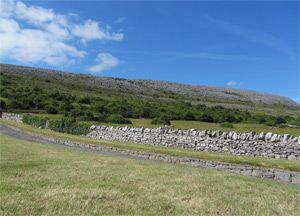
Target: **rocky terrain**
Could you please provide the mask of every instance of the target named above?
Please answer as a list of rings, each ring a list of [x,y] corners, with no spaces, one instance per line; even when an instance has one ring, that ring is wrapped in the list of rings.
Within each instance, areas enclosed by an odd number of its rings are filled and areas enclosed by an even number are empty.
[[[174,94],[180,95],[186,97],[188,101],[194,102],[201,101],[209,104],[207,105],[216,104],[231,107],[237,107],[243,109],[248,109],[254,106],[266,105],[270,107],[273,105],[287,106],[287,110],[294,110],[293,112],[299,112],[299,104],[286,97],[248,90],[222,87],[216,87],[197,85],[189,85],[169,82],[165,81],[147,80],[139,79],[133,80],[89,75],[87,74],[73,73],[37,68],[13,65],[5,64],[0,64],[0,72],[6,74],[31,77],[36,76],[43,78],[58,80],[69,83],[87,85],[102,89],[106,89],[118,91],[124,91],[149,94],[150,93],[154,94],[158,93],[163,95]]]

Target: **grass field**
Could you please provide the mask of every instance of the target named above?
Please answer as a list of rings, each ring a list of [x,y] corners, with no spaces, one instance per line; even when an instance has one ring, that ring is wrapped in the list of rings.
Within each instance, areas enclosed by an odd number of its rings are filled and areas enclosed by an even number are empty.
[[[243,124],[241,123],[237,124],[233,124],[235,128],[227,128],[221,127],[219,123],[212,123],[196,121],[173,120],[170,123],[174,126],[171,128],[179,129],[177,128],[184,129],[211,130],[218,130],[230,132],[231,131],[235,131],[238,133],[242,133],[247,131],[249,132],[254,131],[258,133],[263,132],[270,132],[278,134],[289,134],[295,136],[300,136],[300,129],[287,127],[286,128],[272,127],[261,124]],[[151,125],[151,119],[130,119],[133,124],[127,126],[132,127],[143,127],[152,128],[161,127],[165,127],[165,125]],[[47,117],[51,119],[59,119],[63,117],[63,115],[43,114],[32,114],[34,115],[43,117]],[[126,126],[126,124],[122,125],[123,124],[104,123],[94,122],[85,122],[85,123],[98,125],[115,126]]]
[[[300,161],[292,160],[282,160],[271,158],[267,158],[246,156],[226,154],[222,153],[218,153],[181,149],[162,147],[129,143],[101,140],[67,134],[60,133],[48,130],[39,129],[22,123],[18,123],[11,121],[0,119],[0,122],[6,123],[24,130],[32,131],[33,132],[47,135],[48,136],[71,140],[75,141],[79,141],[85,143],[100,145],[109,146],[119,148],[137,150],[165,154],[173,156],[179,156],[215,161],[247,165],[259,167],[263,167],[281,169],[300,172]]]
[[[0,215],[168,215],[286,215],[299,215],[299,188],[274,182],[209,170],[189,167],[143,162],[100,155],[91,153],[70,150],[19,140],[0,134],[1,154],[1,200]]]

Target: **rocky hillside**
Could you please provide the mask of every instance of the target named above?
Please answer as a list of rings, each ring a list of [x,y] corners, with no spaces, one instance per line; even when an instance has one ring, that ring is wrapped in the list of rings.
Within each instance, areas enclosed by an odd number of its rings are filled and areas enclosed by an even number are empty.
[[[232,104],[260,105],[281,105],[296,109],[299,108],[299,104],[286,97],[259,92],[247,90],[222,87],[216,87],[197,85],[188,85],[164,81],[146,80],[141,79],[131,80],[107,77],[89,75],[87,74],[73,73],[37,68],[13,65],[5,64],[0,64],[0,69],[1,73],[22,76],[37,76],[42,78],[58,80],[69,83],[87,85],[103,89],[109,89],[119,91],[119,90],[123,91],[140,93],[155,94],[157,93],[182,95],[191,101],[201,101]]]

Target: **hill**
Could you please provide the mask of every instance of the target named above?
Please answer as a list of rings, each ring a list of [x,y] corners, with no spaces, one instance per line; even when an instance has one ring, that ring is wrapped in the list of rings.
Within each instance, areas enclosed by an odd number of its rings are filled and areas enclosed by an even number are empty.
[[[79,121],[124,124],[131,124],[130,120],[124,118],[137,119],[143,119],[154,125],[171,125],[171,120],[196,121],[214,123],[227,123],[262,124],[268,126],[285,127],[289,124],[299,125],[299,105],[289,98],[258,92],[228,88],[188,85],[163,81],[143,80],[130,80],[73,73],[13,65],[1,64],[0,83],[0,107],[2,111],[22,111],[44,114],[53,114],[70,118],[69,122]],[[226,124],[227,128],[233,125]]]
[[[57,80],[73,84],[78,84],[106,90],[111,90],[125,92],[132,92],[137,93],[144,97],[149,96],[151,97],[147,99],[156,98],[167,99],[176,99],[178,96],[194,103],[206,103],[206,105],[219,105],[221,104],[231,108],[250,109],[261,107],[269,108],[273,109],[275,104],[285,108],[286,111],[295,110],[294,108],[299,108],[299,104],[286,97],[248,90],[222,87],[216,87],[197,85],[189,85],[164,81],[149,80],[137,79],[129,80],[117,78],[106,77],[90,75],[86,74],[74,73],[37,68],[13,65],[5,64],[0,64],[1,70],[2,73],[20,76],[34,77],[35,76],[52,80]]]

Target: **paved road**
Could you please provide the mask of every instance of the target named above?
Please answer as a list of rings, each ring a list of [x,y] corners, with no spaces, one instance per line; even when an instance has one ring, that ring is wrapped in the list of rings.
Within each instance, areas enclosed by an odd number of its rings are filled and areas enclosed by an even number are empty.
[[[118,154],[119,153],[105,152],[96,150],[79,148],[80,147],[74,147],[62,145],[57,143],[44,140],[16,131],[8,127],[4,124],[0,123],[0,131],[1,133],[15,138],[37,143],[42,144],[68,149],[81,151],[94,153],[111,156],[123,158],[136,160],[141,161],[151,162],[160,163],[165,163],[163,162],[155,161],[147,159],[142,158],[132,157],[128,155]]]

